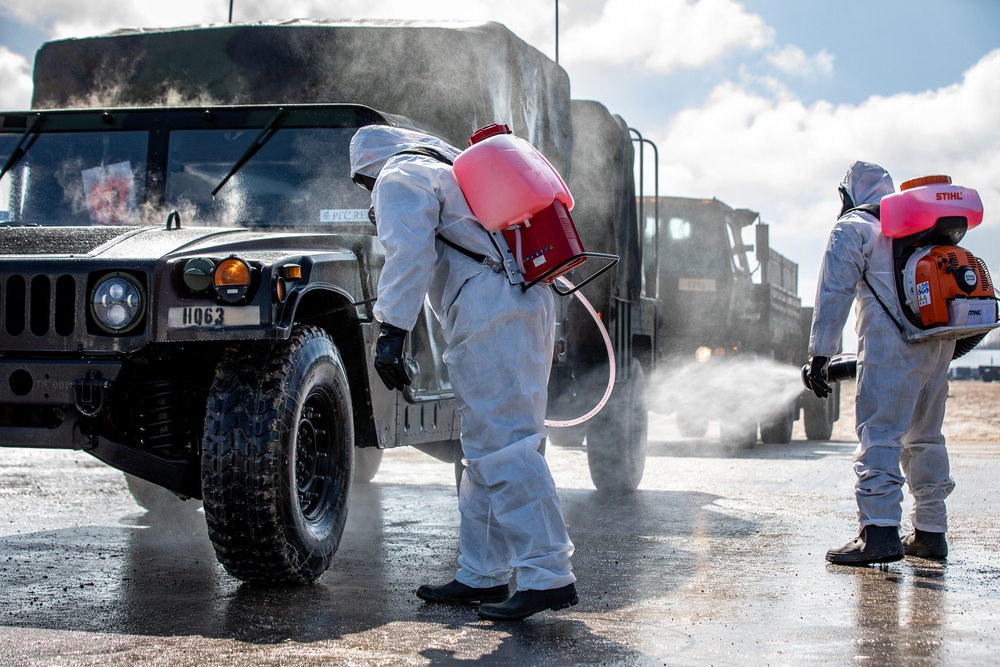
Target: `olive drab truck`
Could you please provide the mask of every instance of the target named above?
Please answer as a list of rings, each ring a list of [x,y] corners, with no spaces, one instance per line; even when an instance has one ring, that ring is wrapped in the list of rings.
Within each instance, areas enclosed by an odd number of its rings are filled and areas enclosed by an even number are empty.
[[[619,267],[583,287],[610,333],[606,346],[574,297],[561,298],[553,375],[553,419],[575,417],[560,398],[569,394],[599,400],[610,375],[609,353],[618,373],[605,407],[591,423],[587,446],[594,484],[601,490],[633,491],[641,479],[646,445],[644,375],[652,361],[654,310],[641,293],[641,247],[632,176],[634,154],[627,125],[599,104],[571,100],[568,76],[560,67],[498,24],[292,22],[120,31],[103,36],[47,42],[36,55],[32,109],[0,113],[0,445],[81,450],[124,472],[140,505],[159,502],[159,497],[201,499],[215,553],[230,574],[247,581],[305,583],[326,571],[340,542],[352,484],[374,476],[383,449],[411,445],[458,466],[460,420],[442,355],[446,343],[428,307],[410,336],[407,362],[414,381],[404,392],[387,391],[371,366],[377,329],[371,310],[385,253],[367,217],[370,196],[351,182],[348,147],[356,128],[375,122],[427,130],[460,147],[482,125],[501,121],[541,151],[578,194],[574,220],[588,249],[620,254]],[[589,260],[567,276],[578,285],[598,268]]]
[[[678,371],[684,381],[670,384],[674,392],[683,392],[685,407],[695,403],[700,408],[677,411],[677,423],[682,436],[704,437],[710,420],[718,420],[722,440],[742,448],[754,445],[759,434],[764,443],[789,443],[795,420],[802,418],[808,439],[828,439],[839,414],[839,385],[825,401],[804,390],[780,402],[764,401],[755,409],[752,393],[759,391],[753,383],[728,382],[727,364],[758,361],[797,370],[807,355],[812,308],[800,305],[797,265],[770,247],[769,230],[756,211],[732,208],[718,199],[663,197],[642,199],[645,243],[659,251],[646,255],[645,281],[657,286],[658,315],[656,345],[662,369]],[[650,408],[665,413],[672,412],[669,398]]]

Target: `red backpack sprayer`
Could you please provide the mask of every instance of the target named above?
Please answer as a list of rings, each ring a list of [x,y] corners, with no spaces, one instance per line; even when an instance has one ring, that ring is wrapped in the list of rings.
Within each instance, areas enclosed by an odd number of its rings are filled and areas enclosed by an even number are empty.
[[[550,284],[559,295],[575,294],[591,315],[599,328],[608,350],[610,363],[609,382],[603,398],[594,409],[577,419],[566,421],[545,421],[548,426],[571,426],[584,422],[599,412],[610,396],[615,380],[614,354],[610,338],[598,315],[579,289],[615,265],[620,258],[616,255],[586,252],[570,214],[574,200],[561,176],[542,154],[529,143],[513,135],[507,125],[493,124],[478,129],[470,138],[469,147],[453,161],[454,174],[472,212],[491,236],[505,258],[513,258],[515,269],[504,263],[510,280],[525,290],[539,283]],[[563,275],[592,257],[606,259],[608,263],[580,284],[573,286]],[[554,282],[568,289],[561,291]]]

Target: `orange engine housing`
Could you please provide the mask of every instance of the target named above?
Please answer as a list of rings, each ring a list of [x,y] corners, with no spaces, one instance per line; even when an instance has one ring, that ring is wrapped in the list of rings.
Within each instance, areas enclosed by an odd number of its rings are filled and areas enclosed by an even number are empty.
[[[914,313],[918,312],[923,325],[927,327],[953,324],[949,304],[958,298],[973,301],[986,300],[995,305],[994,290],[989,273],[984,262],[965,249],[958,246],[948,246],[940,245],[918,250],[908,261],[903,273],[903,280],[907,304]]]

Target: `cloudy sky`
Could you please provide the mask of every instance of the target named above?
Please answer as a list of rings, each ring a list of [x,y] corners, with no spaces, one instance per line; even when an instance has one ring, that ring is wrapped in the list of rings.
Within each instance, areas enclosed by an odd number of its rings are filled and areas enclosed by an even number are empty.
[[[968,235],[964,244],[1000,273],[1000,4],[992,0],[840,0],[833,2],[782,0],[560,0],[557,56],[570,75],[573,98],[599,100],[659,146],[662,194],[718,198],[732,206],[756,209],[772,227],[772,246],[800,264],[800,291],[806,304],[812,304],[819,258],[839,205],[836,187],[848,165],[857,159],[879,162],[900,181],[938,172],[979,191],[987,208],[983,226]],[[229,21],[230,0],[89,0],[0,0],[0,108],[19,109],[29,106],[33,55],[44,40],[100,34],[122,27],[168,27]],[[556,12],[554,0],[233,0],[234,23],[287,18],[376,18],[496,20],[551,57],[556,58]]]

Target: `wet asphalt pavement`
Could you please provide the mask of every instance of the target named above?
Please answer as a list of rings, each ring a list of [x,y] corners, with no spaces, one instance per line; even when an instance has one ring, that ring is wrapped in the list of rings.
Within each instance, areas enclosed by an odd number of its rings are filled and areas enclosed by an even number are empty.
[[[628,497],[607,497],[593,490],[584,450],[550,447],[548,454],[574,543],[580,605],[561,612],[543,612],[519,624],[479,621],[474,609],[426,605],[412,595],[418,584],[449,581],[455,569],[458,517],[452,467],[412,450],[388,452],[373,484],[356,487],[344,541],[331,570],[307,588],[268,590],[245,585],[227,575],[214,558],[201,513],[189,507],[168,517],[146,513],[134,503],[120,474],[82,453],[0,449],[0,665],[450,665],[469,662],[510,665],[994,665],[1000,663],[1000,502],[996,494],[1000,444],[951,442],[952,467],[958,486],[949,503],[951,559],[945,564],[910,558],[881,569],[830,566],[824,562],[824,551],[854,537],[850,441],[807,442],[798,423],[794,443],[730,452],[710,436],[700,441],[678,437],[671,419],[652,416],[649,457],[641,490]]]

